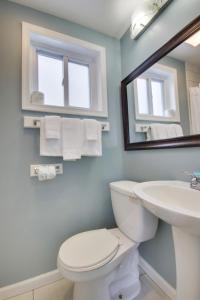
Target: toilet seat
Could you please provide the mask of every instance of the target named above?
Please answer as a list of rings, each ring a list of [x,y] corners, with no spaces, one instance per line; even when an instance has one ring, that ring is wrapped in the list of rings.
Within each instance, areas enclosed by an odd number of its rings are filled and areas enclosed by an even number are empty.
[[[106,229],[100,229],[81,233],[74,236],[65,241],[60,248],[59,257],[63,264],[67,269],[72,271],[81,272],[93,270],[103,266],[113,259],[117,253],[119,248],[120,244],[119,238]]]

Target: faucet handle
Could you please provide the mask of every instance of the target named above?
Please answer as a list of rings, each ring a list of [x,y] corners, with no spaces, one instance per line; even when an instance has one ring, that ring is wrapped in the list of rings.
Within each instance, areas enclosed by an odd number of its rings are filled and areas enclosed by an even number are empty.
[[[198,180],[200,180],[200,171],[194,171],[193,173],[193,177],[197,179]]]

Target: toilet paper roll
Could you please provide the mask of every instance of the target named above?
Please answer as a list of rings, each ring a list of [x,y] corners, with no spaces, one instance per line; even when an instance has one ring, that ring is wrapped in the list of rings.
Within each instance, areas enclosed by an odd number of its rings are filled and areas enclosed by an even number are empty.
[[[56,170],[55,166],[50,166],[46,165],[48,166],[39,166],[38,171],[38,180],[40,181],[51,180],[55,178],[56,176]]]

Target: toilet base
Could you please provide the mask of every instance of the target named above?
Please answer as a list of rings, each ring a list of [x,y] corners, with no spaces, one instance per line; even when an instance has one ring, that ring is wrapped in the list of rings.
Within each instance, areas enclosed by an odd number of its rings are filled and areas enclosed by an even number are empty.
[[[111,272],[108,276],[97,279],[92,281],[80,282],[76,282],[74,285],[73,300],[103,300],[111,300],[110,294],[109,287],[114,278],[114,276],[115,272]]]

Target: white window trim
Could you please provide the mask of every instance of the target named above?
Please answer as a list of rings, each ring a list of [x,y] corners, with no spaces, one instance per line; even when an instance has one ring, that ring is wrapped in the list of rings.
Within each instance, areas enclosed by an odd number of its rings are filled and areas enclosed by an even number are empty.
[[[135,102],[135,116],[136,120],[154,121],[165,122],[173,122],[180,123],[180,119],[179,102],[178,88],[177,75],[177,71],[173,68],[157,63],[156,66],[156,68],[158,68],[164,71],[167,71],[173,73],[175,90],[176,106],[176,112],[175,116],[171,117],[159,116],[152,116],[147,114],[143,114],[139,113],[138,101],[137,84],[136,80],[133,81],[134,99],[135,99],[134,104]],[[166,89],[166,85],[165,83],[165,87]]]
[[[79,115],[91,116],[100,117],[108,117],[107,92],[106,65],[106,51],[104,47],[75,38],[71,36],[60,33],[24,22],[22,24],[22,109],[24,110],[45,112],[66,114]],[[86,53],[91,51],[97,54],[98,58],[98,69],[94,71],[94,67],[90,68],[91,76],[96,76],[96,72],[99,78],[95,78],[98,84],[98,90],[94,92],[94,87],[90,87],[92,88],[91,94],[98,97],[98,106],[101,107],[101,111],[94,107],[91,107],[90,109],[74,107],[64,107],[44,105],[33,104],[30,100],[31,88],[30,84],[31,82],[35,84],[30,71],[30,61],[32,61],[34,66],[38,64],[35,64],[36,57],[31,49],[32,49],[30,38],[30,34],[36,34],[43,35],[47,37],[55,39],[60,42],[83,48],[86,52]],[[69,57],[75,58],[75,53],[71,56],[69,52]],[[81,63],[81,58],[77,56],[77,58]],[[88,64],[90,63],[89,56],[88,57]],[[44,47],[46,48],[46,44]],[[61,52],[62,55],[62,49]]]

